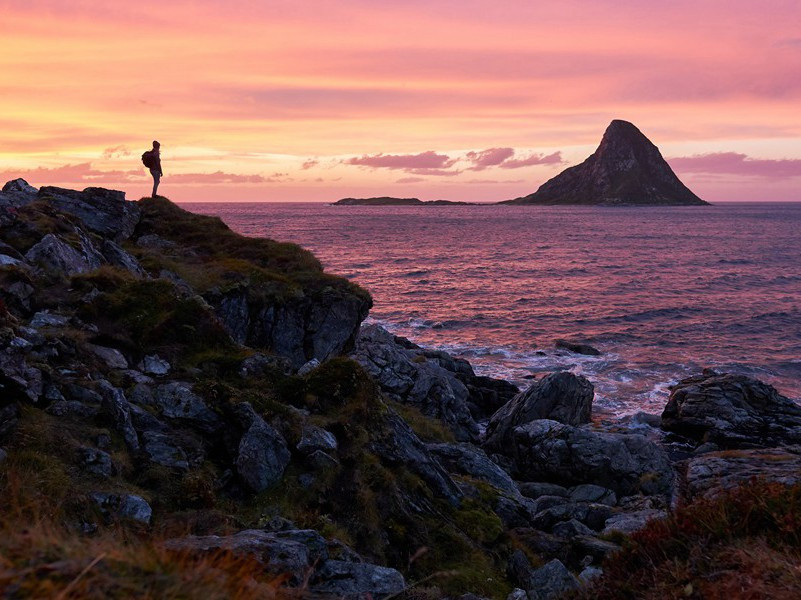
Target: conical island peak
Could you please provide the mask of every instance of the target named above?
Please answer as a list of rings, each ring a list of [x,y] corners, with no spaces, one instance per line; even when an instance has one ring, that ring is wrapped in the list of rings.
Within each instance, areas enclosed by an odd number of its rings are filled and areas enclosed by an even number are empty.
[[[616,119],[609,124],[596,151],[581,164],[566,169],[545,183],[535,193],[506,202],[513,204],[576,205],[708,205],[682,183],[664,159],[656,146],[633,124],[627,121]]]

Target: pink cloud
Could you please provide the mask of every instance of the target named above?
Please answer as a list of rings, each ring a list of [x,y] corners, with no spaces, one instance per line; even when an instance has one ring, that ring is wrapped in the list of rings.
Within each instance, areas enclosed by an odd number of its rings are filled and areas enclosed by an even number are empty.
[[[513,148],[492,148],[477,152],[468,152],[466,158],[474,164],[469,170],[479,171],[491,166],[497,166],[513,156],[515,152]]]
[[[716,152],[718,153],[700,154],[687,157],[678,157],[667,159],[673,169],[682,173],[694,173],[727,174],[778,178],[797,177],[801,176],[801,159],[756,159],[741,153],[729,152]]]
[[[395,183],[402,184],[409,184],[418,183],[426,181],[426,179],[422,177],[405,177],[399,179],[395,181]]]
[[[0,180],[4,181],[20,177],[36,186],[52,184],[79,183],[98,184],[115,184],[140,181],[145,179],[144,169],[128,170],[113,170],[103,171],[93,168],[91,163],[81,163],[79,164],[70,164],[52,168],[39,167],[34,169],[23,169],[0,171]]]
[[[460,174],[463,172],[460,170],[436,169],[430,168],[419,168],[417,169],[407,169],[406,172],[416,175],[433,176],[455,176]]]
[[[538,154],[533,154],[525,158],[508,160],[505,161],[498,166],[501,168],[508,169],[512,169],[536,165],[549,165],[562,164],[563,162],[560,151],[559,153],[558,151],[548,155]]]
[[[131,150],[127,146],[123,145],[117,145],[119,146],[110,147],[103,150],[102,157],[105,159],[109,159],[113,158],[131,156]]]
[[[363,166],[374,168],[403,169],[403,170],[418,169],[446,169],[453,165],[456,161],[443,154],[438,154],[433,151],[427,151],[422,153],[410,155],[390,155],[381,153],[376,155],[364,155],[360,157],[355,157],[344,161],[345,164]]]
[[[313,159],[309,159],[305,161],[304,161],[300,168],[303,170],[307,170],[316,166],[319,164],[319,160]]]

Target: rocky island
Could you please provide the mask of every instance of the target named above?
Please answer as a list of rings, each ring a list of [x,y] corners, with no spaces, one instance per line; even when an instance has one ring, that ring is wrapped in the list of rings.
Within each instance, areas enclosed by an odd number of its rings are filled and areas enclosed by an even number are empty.
[[[474,203],[455,201],[442,200],[424,201],[417,198],[374,197],[370,198],[344,198],[332,203],[336,205],[376,206],[412,206],[425,205],[429,206],[452,205],[473,205]]]
[[[504,202],[508,204],[570,205],[707,205],[681,182],[664,159],[656,146],[631,123],[623,120],[613,120],[607,128],[599,146],[593,154],[580,164],[566,169],[540,186],[537,191],[529,195]]]
[[[797,563],[801,542],[801,408],[774,389],[749,377],[704,371],[675,385],[664,413],[607,423],[593,417],[593,382],[568,372],[552,373],[521,390],[506,382],[477,375],[467,361],[416,345],[375,325],[362,325],[373,302],[367,290],[324,271],[312,254],[293,244],[238,236],[217,218],[195,215],[160,197],[128,202],[122,193],[95,187],[77,191],[53,187],[34,188],[18,178],[0,191],[0,588],[8,597],[433,598],[543,600],[569,594],[583,598],[732,597],[757,585],[763,597],[796,597],[801,591]]]

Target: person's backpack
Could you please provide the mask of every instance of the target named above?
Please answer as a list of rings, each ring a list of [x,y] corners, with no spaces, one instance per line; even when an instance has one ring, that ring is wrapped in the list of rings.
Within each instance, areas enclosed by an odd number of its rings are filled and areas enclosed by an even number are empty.
[[[152,150],[148,150],[143,153],[141,158],[144,166],[150,169],[155,168],[156,164],[156,159]]]

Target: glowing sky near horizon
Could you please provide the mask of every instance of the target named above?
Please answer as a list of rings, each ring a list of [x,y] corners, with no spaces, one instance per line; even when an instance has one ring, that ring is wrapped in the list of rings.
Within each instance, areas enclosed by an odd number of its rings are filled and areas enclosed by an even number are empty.
[[[798,1],[611,0],[557,2],[473,0],[205,1],[118,1],[0,0],[0,180],[21,176],[34,185],[115,187],[134,199],[147,194],[151,182],[138,158],[154,138],[161,140],[165,177],[160,191],[177,201],[331,201],[342,197],[384,195],[494,202],[527,194],[565,167],[578,163],[593,151],[610,119],[633,121],[661,150],[685,183],[706,200],[801,200],[801,5]]]

